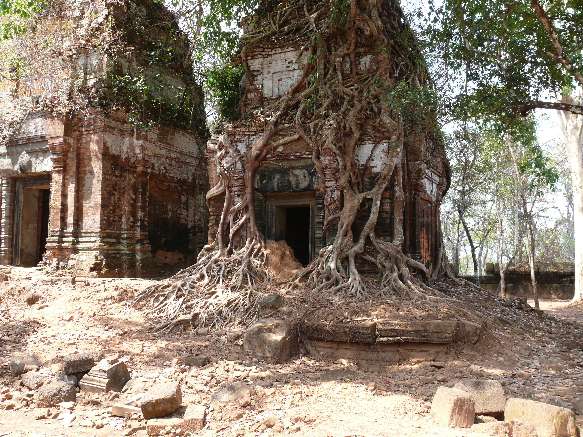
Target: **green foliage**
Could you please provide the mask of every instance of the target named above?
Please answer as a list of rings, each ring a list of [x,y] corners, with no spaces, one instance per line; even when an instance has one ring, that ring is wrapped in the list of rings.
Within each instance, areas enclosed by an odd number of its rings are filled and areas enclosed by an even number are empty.
[[[179,0],[166,0],[166,4],[175,11],[186,28],[193,43],[195,71],[200,77],[204,77],[208,69],[229,62],[238,50],[241,34],[239,25],[243,19],[252,15],[258,8],[261,0],[209,0],[196,4],[192,2]]]
[[[227,65],[225,66],[217,67],[207,72],[206,86],[209,91],[210,96],[218,109],[219,114],[222,119],[230,121],[235,120],[239,117],[239,105],[241,94],[240,84],[244,74],[244,68],[240,66]]]
[[[434,90],[428,86],[414,86],[408,81],[399,81],[387,94],[387,103],[389,108],[402,116],[406,123],[409,125],[421,127],[428,127],[435,123],[435,116],[438,106],[438,97]]]
[[[179,55],[171,45],[165,44],[160,41],[154,41],[146,48],[147,56],[147,63],[150,65],[166,65],[180,63]]]
[[[558,2],[541,0],[542,5],[558,29],[563,52],[573,63],[574,70],[569,71],[554,58],[551,39],[536,15],[530,1],[508,2],[504,0],[446,0],[430,2],[431,13],[426,23],[427,38],[431,57],[442,67],[438,70],[457,88],[453,106],[455,115],[459,118],[483,115],[507,120],[515,115],[517,106],[535,100],[543,99],[551,93],[557,93],[574,84],[574,71],[583,71],[583,49],[580,32],[583,27],[583,0],[570,0]]]
[[[158,125],[171,126],[187,130],[199,130],[199,134],[206,137],[206,131],[201,131],[204,121],[204,114],[199,113],[200,97],[191,86],[177,87],[162,82],[159,75],[148,76],[143,68],[138,68],[134,71],[122,73],[118,71],[109,73],[100,90],[99,97],[100,106],[105,110],[122,109],[128,113],[129,122],[140,128],[148,129]]]
[[[559,174],[556,164],[545,154],[537,140],[536,133],[536,126],[532,118],[515,119],[513,123],[490,123],[484,126],[487,143],[490,165],[492,170],[510,166],[515,159],[518,169],[518,176],[511,171],[504,174],[500,172],[496,173],[497,183],[502,189],[515,190],[516,176],[525,181],[529,196],[536,199],[543,195],[545,191],[554,190],[559,178]],[[514,156],[510,155],[509,149],[513,150]]]
[[[331,22],[335,25],[339,27],[345,26],[347,23],[350,11],[350,0],[334,0],[331,11],[330,18]]]
[[[10,39],[22,33],[26,30],[29,20],[41,12],[46,5],[45,0],[0,0],[0,40],[6,39]]]

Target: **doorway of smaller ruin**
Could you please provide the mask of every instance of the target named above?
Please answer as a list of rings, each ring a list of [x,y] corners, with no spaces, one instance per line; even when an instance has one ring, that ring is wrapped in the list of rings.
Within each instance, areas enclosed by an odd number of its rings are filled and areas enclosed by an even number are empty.
[[[13,261],[14,265],[26,267],[36,266],[42,259],[46,249],[48,233],[50,196],[49,182],[45,178],[33,178],[16,181],[16,189],[14,220],[14,246]]]
[[[270,196],[266,199],[267,212],[266,223],[266,235],[268,239],[278,241],[285,241],[292,250],[296,259],[304,266],[308,265],[313,257],[313,241],[314,237],[313,216],[314,203],[312,196],[278,193],[278,194]]]
[[[309,263],[310,259],[310,208],[308,204],[304,206],[280,207],[283,210],[279,217],[285,221],[279,225],[282,229],[283,238],[292,250],[296,258],[301,264],[305,266]]]

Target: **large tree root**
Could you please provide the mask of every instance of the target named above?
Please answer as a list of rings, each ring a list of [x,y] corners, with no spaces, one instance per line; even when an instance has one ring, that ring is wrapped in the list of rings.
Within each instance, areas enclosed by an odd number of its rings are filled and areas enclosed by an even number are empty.
[[[249,322],[256,317],[258,310],[257,302],[260,295],[256,290],[258,285],[269,282],[264,267],[266,256],[263,242],[249,240],[244,247],[228,255],[211,245],[204,248],[196,264],[181,271],[172,277],[158,284],[153,285],[140,292],[136,298],[134,305],[148,304],[145,310],[154,330],[170,330],[182,324],[190,324],[194,327],[214,327]]]

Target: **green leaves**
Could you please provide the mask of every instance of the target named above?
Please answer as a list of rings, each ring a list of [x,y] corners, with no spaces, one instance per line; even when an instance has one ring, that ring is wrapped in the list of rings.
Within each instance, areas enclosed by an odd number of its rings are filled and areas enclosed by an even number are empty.
[[[506,117],[512,114],[518,104],[533,100],[538,100],[558,91],[574,82],[574,74],[559,63],[553,53],[552,40],[532,8],[530,0],[521,0],[510,3],[504,0],[445,0],[440,4],[432,1],[431,16],[426,20],[425,35],[433,55],[450,77],[458,76],[456,105],[455,109],[459,118],[464,113],[470,117],[480,114],[496,117]],[[576,70],[583,71],[583,43],[581,31],[583,27],[583,0],[560,2],[548,0],[542,4],[558,31],[563,52],[573,63]]]
[[[244,74],[244,70],[242,66],[227,65],[216,67],[208,71],[207,75],[206,86],[213,101],[218,109],[220,117],[224,120],[232,121],[239,117],[239,102],[241,95],[241,81]]]
[[[25,31],[28,21],[43,10],[46,4],[44,0],[0,0],[0,40],[6,39],[10,39]]]
[[[438,98],[434,90],[428,86],[415,86],[406,81],[399,81],[387,94],[387,103],[390,109],[402,116],[405,121],[412,125],[420,127],[429,125],[434,121],[438,105]]]

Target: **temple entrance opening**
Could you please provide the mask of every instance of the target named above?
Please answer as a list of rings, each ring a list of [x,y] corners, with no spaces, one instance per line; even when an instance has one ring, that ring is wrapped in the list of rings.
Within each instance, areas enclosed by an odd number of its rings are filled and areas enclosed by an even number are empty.
[[[298,262],[306,266],[313,260],[316,249],[314,244],[316,227],[315,217],[316,217],[314,193],[293,193],[271,193],[265,196],[265,209],[260,208],[258,212],[259,221],[265,225],[264,231],[267,239],[277,241],[285,241],[292,251]]]
[[[280,212],[276,217],[283,222],[278,225],[282,230],[283,238],[292,250],[297,260],[304,266],[308,265],[310,258],[310,208],[308,204],[304,206],[279,207]]]
[[[20,266],[28,267],[35,266],[41,261],[45,252],[48,234],[50,193],[48,182],[33,180],[18,181],[17,185],[15,219],[14,264]]]

